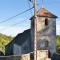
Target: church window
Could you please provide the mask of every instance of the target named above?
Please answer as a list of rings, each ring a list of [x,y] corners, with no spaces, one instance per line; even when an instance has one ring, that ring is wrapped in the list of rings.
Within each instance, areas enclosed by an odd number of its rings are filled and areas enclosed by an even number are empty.
[[[48,24],[48,19],[46,17],[45,22],[46,27]]]

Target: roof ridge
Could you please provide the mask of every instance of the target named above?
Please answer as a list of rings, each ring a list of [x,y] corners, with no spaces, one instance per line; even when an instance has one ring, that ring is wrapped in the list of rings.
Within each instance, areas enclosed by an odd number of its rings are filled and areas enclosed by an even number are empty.
[[[57,16],[56,16],[48,10],[43,7],[42,7],[38,10],[37,15],[38,16],[40,16],[45,17],[43,16],[47,17],[45,16],[50,17],[57,18]]]
[[[59,18],[57,16],[52,13],[44,7],[41,7],[37,12],[37,16],[39,17],[43,17],[54,18]],[[35,17],[33,16],[29,19],[31,20]]]

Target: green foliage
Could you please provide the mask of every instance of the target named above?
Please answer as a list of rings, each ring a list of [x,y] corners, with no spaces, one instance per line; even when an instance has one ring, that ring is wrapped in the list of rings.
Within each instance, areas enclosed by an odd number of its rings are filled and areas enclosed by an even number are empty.
[[[60,36],[58,34],[57,37],[57,48],[60,48]]]
[[[2,48],[2,52],[5,53],[5,46],[14,38],[11,36],[7,36],[3,34],[0,33],[0,48]]]
[[[60,35],[57,35],[57,53],[59,53],[60,55]]]

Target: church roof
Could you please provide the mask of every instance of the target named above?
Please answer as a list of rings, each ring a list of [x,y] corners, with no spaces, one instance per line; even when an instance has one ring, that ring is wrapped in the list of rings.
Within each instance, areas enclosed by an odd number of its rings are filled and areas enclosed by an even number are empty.
[[[37,16],[49,17],[56,18],[58,17],[56,16],[44,8],[42,8],[37,12]]]
[[[43,7],[41,8],[37,11],[37,16],[42,17],[46,17],[53,18],[57,18],[57,16],[53,14],[49,11]],[[34,17],[35,16],[31,17],[30,21],[33,17]]]
[[[20,45],[22,45],[30,36],[30,29],[29,29],[27,30],[26,30],[22,33],[18,34],[14,39],[15,40],[14,43]]]
[[[30,29],[25,30],[23,33],[20,33],[8,44],[6,46],[12,45],[13,43],[21,46],[27,39],[29,40],[31,40]],[[28,39],[28,38],[29,38],[30,39]]]

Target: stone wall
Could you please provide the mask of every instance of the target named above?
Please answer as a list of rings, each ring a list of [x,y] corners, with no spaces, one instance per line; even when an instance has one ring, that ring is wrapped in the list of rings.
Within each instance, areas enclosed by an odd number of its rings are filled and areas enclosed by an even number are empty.
[[[28,53],[30,54],[25,54],[17,56],[18,55],[8,56],[2,56],[1,55],[0,60],[34,60],[34,54],[32,53]],[[40,50],[38,51],[37,52],[37,60],[50,60],[48,57],[48,51],[46,50]]]
[[[52,56],[53,53],[56,53],[56,19],[54,18],[47,18],[48,20],[48,25],[45,25],[45,21],[46,17],[37,17],[37,24],[36,22],[37,27],[35,27],[37,30],[37,49],[40,50],[46,50],[46,49],[50,51]],[[34,38],[33,40],[34,36],[34,26],[32,24],[33,24],[33,20],[32,18],[31,24],[31,34],[32,42],[32,46],[33,46],[34,42]],[[33,47],[32,47],[32,48],[33,48]]]
[[[21,60],[30,60],[30,54],[23,54],[25,55],[21,55]]]
[[[48,50],[38,50],[37,53],[37,60],[49,60],[48,55]]]
[[[21,49],[21,54],[26,54],[30,52],[31,51],[31,47],[30,44],[31,46],[30,41],[30,37],[28,37],[26,41],[22,44]]]
[[[56,53],[56,19],[55,18],[48,18],[48,25],[47,26],[45,25],[45,18],[42,18],[40,17],[38,18],[38,20],[37,20],[37,46],[38,46],[38,49],[44,48],[49,50],[51,52],[51,54]],[[39,48],[40,46],[41,48]],[[45,45],[44,45],[45,44]],[[44,46],[43,45],[44,45]],[[42,49],[43,50],[43,49]]]
[[[0,60],[11,60],[10,56],[0,56]]]
[[[16,44],[13,44],[13,55],[20,55],[21,53],[21,46]]]

